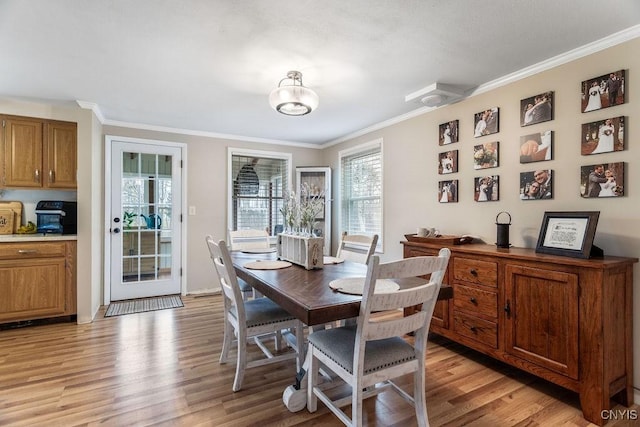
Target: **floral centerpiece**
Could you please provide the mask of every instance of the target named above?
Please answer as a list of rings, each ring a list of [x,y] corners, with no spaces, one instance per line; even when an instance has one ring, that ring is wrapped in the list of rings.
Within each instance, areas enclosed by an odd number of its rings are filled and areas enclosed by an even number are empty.
[[[313,236],[313,230],[316,220],[324,208],[324,192],[320,192],[315,189],[311,189],[307,183],[301,185],[301,190],[298,197],[293,191],[285,196],[284,203],[280,211],[283,215],[285,226],[285,231],[278,235],[277,246],[278,259],[286,260],[302,266],[307,269],[323,269],[323,256],[324,238]]]
[[[294,233],[312,236],[316,218],[320,215],[324,208],[324,192],[312,191],[307,183],[301,184],[301,191],[299,197],[294,192],[290,192],[285,198],[283,206],[280,210],[283,216],[287,234],[294,234]]]

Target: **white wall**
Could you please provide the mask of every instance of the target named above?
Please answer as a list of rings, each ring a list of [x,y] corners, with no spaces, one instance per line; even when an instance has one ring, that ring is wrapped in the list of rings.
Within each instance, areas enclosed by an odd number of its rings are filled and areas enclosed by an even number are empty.
[[[510,243],[520,247],[535,247],[544,211],[601,211],[594,244],[604,249],[605,254],[630,257],[640,257],[640,142],[640,54],[640,37],[633,40],[519,81],[328,148],[323,153],[324,161],[337,171],[339,150],[379,138],[384,139],[384,219],[385,261],[402,257],[403,234],[414,233],[417,226],[434,226],[445,234],[472,234],[481,236],[486,243],[493,244],[496,240],[496,214],[507,210],[514,220],[510,229]],[[580,196],[580,166],[626,161],[625,196],[617,198],[585,199]],[[626,104],[581,114],[581,81],[622,69],[626,70]],[[624,151],[587,156],[581,156],[581,124],[618,116],[626,116],[626,147]],[[540,168],[552,169],[554,174],[553,199],[526,201],[519,200],[519,173]],[[525,127],[519,125],[520,100],[547,91],[555,91],[555,120]],[[554,130],[553,160],[541,163],[519,164],[520,136],[544,130]],[[479,172],[473,169],[473,145],[495,140],[500,141],[500,167]],[[640,389],[640,264],[634,264],[634,386]],[[473,138],[473,113],[495,106],[500,107],[500,131],[495,135]],[[500,178],[500,200],[496,202],[474,202],[474,177],[497,174]],[[443,147],[438,145],[438,125],[456,119],[460,121],[460,142]],[[438,153],[450,150],[459,150],[459,173],[446,175],[437,173]],[[438,180],[458,179],[459,203],[438,203]],[[334,235],[339,231],[336,224]]]

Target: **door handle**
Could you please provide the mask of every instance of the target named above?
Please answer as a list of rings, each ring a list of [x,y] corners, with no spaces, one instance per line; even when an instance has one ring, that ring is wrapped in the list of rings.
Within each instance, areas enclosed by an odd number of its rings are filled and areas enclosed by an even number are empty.
[[[116,234],[120,233],[120,228],[117,227],[112,230],[114,234],[115,233]]]

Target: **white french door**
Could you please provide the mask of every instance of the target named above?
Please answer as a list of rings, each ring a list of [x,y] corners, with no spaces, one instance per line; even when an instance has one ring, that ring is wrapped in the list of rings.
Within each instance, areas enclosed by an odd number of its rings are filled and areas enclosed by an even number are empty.
[[[109,241],[110,291],[107,299],[111,301],[181,293],[181,249],[182,173],[181,168],[182,152],[179,146],[149,142],[132,142],[126,138],[108,137],[107,146],[110,142],[110,184]]]

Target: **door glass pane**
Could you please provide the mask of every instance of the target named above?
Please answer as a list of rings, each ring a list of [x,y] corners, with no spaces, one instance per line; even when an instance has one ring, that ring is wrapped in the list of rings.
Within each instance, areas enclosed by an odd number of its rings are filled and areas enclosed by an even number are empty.
[[[171,276],[171,240],[172,210],[171,184],[172,156],[152,154],[141,154],[124,152],[123,157],[122,195],[123,241],[122,253],[123,259],[123,282],[136,282],[154,280]]]

